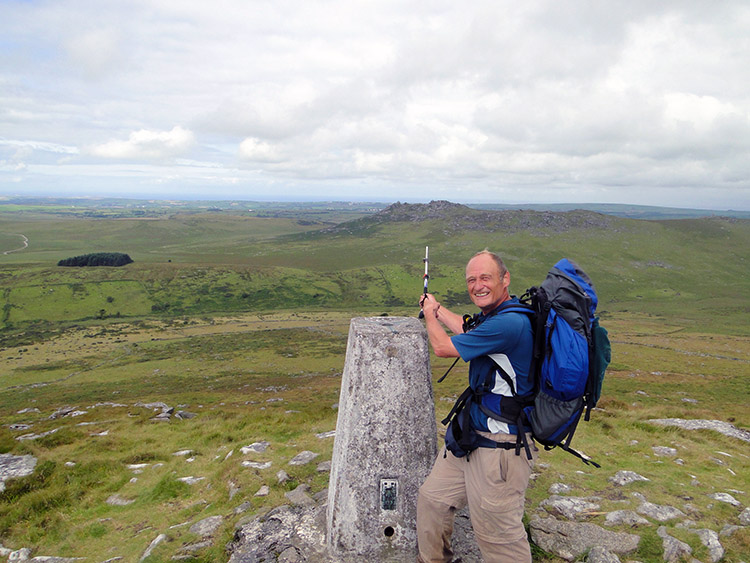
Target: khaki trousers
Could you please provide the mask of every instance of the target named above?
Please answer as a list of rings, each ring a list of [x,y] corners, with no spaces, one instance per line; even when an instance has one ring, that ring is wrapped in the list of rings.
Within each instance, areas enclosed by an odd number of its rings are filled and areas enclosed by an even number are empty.
[[[529,461],[523,448],[519,457],[514,450],[479,448],[470,454],[469,459],[455,457],[444,448],[439,454],[431,472],[419,491],[417,506],[418,563],[451,563],[453,556],[451,545],[455,512],[468,504],[472,526],[485,563],[531,563],[531,558],[527,535],[522,522],[525,492],[534,460]],[[481,433],[499,442],[515,442],[515,435]],[[534,459],[538,456],[529,435],[529,440]]]

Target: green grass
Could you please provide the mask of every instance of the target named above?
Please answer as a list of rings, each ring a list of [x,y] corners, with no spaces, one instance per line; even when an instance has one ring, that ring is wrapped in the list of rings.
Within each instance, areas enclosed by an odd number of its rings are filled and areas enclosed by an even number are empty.
[[[146,330],[133,326],[109,337],[88,338],[93,328],[80,327],[66,332],[71,342],[102,342],[90,349],[80,348],[72,363],[97,367],[37,388],[30,385],[47,377],[47,372],[29,365],[13,378],[26,377],[27,386],[7,386],[1,394],[0,414],[5,423],[32,422],[35,433],[63,427],[45,439],[16,443],[4,428],[0,440],[16,454],[31,453],[40,459],[40,469],[33,476],[13,482],[0,503],[0,529],[5,545],[35,545],[42,554],[138,557],[153,537],[175,525],[214,514],[228,514],[243,501],[251,502],[250,515],[285,502],[283,494],[301,482],[309,483],[315,493],[327,485],[312,465],[293,469],[285,463],[304,448],[320,453],[316,462],[331,458],[333,440],[319,440],[314,434],[333,429],[349,314],[328,317],[311,313],[299,316],[280,314],[204,323],[155,324]],[[658,326],[661,333],[654,355],[633,354],[626,369],[608,372],[600,408],[579,430],[574,444],[603,465],[602,470],[590,469],[563,452],[541,453],[546,464],[529,490],[529,514],[545,496],[550,483],[562,481],[574,485],[576,496],[603,496],[602,511],[626,507],[630,491],[643,491],[652,502],[682,507],[687,490],[699,512],[699,525],[717,529],[737,516],[729,506],[710,506],[709,492],[733,489],[750,478],[750,463],[742,454],[745,444],[708,431],[690,432],[647,424],[645,420],[671,416],[732,419],[742,428],[746,408],[734,399],[744,383],[733,368],[736,358],[708,357],[731,349],[737,357],[748,359],[750,351],[746,338],[686,336],[677,324]],[[610,326],[616,354],[644,338],[654,320],[650,316],[612,316]],[[163,401],[199,413],[196,419],[166,423],[151,423],[152,411],[131,406],[137,401]],[[445,382],[435,385],[437,418],[442,418],[466,382],[466,366],[460,363]],[[619,469],[638,471],[652,481],[615,488],[607,479]],[[177,528],[172,541],[158,549],[164,561],[191,539],[186,529]],[[646,528],[637,560],[655,561],[659,546]],[[47,420],[52,411],[64,405],[77,406],[88,413],[75,419]],[[666,445],[677,447],[684,466],[652,455],[651,446]],[[263,439],[272,443],[267,453],[241,457],[239,447]],[[274,462],[268,470],[256,470],[240,467],[242,458]],[[690,371],[689,359],[696,357],[711,361],[702,376]],[[105,505],[104,500],[116,493],[135,502],[123,507]],[[132,352],[110,366],[105,360],[120,346]],[[450,362],[432,357],[434,378],[441,376]],[[276,485],[275,473],[283,467],[293,478],[286,486]],[[175,478],[190,475],[205,476],[204,482],[188,486]],[[229,501],[227,482],[237,483],[242,493]],[[193,449],[193,462],[171,454],[182,449]],[[90,407],[105,400],[126,403],[127,407]],[[716,465],[717,451],[729,453],[728,466]],[[266,498],[252,496],[264,483],[272,487]],[[128,464],[147,463],[143,473],[134,475]],[[653,374],[653,365],[670,365],[670,373]],[[34,404],[41,413],[16,414]],[[725,544],[742,546],[742,533]],[[698,404],[680,402],[686,391]],[[47,352],[42,346],[25,354]],[[231,518],[223,533],[231,534]],[[44,525],[49,533],[34,532]],[[601,524],[603,515],[590,520]],[[701,485],[690,484],[695,475]]]
[[[747,268],[750,228],[747,221],[702,220],[649,222],[611,218],[607,227],[576,227],[560,233],[547,226],[521,231],[521,214],[499,229],[460,222],[378,223],[363,220],[326,234],[291,217],[264,218],[216,213],[155,214],[149,219],[110,219],[37,215],[19,209],[16,214],[0,214],[0,233],[24,233],[30,240],[29,250],[0,256],[0,288],[3,310],[0,347],[0,452],[35,455],[40,462],[33,476],[12,481],[0,498],[0,542],[9,547],[33,546],[38,554],[137,560],[154,537],[167,530],[172,540],[159,547],[151,561],[169,561],[185,543],[197,541],[182,524],[215,514],[230,515],[243,501],[251,504],[244,516],[258,514],[284,502],[284,493],[303,482],[317,492],[327,487],[327,475],[316,472],[315,464],[331,458],[333,440],[314,436],[334,428],[350,317],[368,315],[415,315],[422,282],[424,245],[430,244],[430,290],[457,312],[471,311],[462,282],[465,260],[485,246],[505,254],[516,293],[542,280],[548,268],[563,255],[571,256],[591,275],[601,296],[600,313],[613,341],[613,360],[604,383],[603,398],[590,423],[582,423],[573,444],[604,466],[598,471],[559,451],[541,453],[544,464],[528,493],[527,515],[532,515],[554,481],[573,484],[576,496],[601,496],[602,511],[636,507],[629,492],[642,491],[652,503],[695,506],[697,526],[715,529],[736,521],[737,510],[711,501],[710,492],[745,489],[750,477],[746,444],[708,431],[691,432],[651,425],[648,419],[668,417],[722,419],[747,430],[746,383],[750,353],[747,319],[750,295]],[[122,268],[58,268],[53,265],[62,257],[96,251],[127,251],[137,262]],[[466,384],[466,366],[460,362],[445,382],[435,385],[436,415],[441,420]],[[150,411],[134,404],[159,401],[199,414],[195,419],[156,424]],[[214,546],[196,555],[195,561],[220,561],[239,515],[227,517]],[[640,550],[628,557],[645,562],[660,561],[661,542],[653,527],[643,529]],[[722,541],[729,552],[725,561],[739,561],[750,549],[750,535],[746,530]],[[635,470],[652,480],[618,489],[607,480],[619,469]],[[18,442],[9,424],[32,424],[31,433],[60,429],[44,438]],[[320,454],[315,463],[298,468],[286,463],[305,448]],[[240,455],[240,447],[263,439],[272,443],[266,454]],[[652,446],[675,446],[683,463],[654,456]],[[74,418],[48,419],[56,409],[73,405],[86,413]],[[431,357],[434,380],[444,373],[451,361]],[[240,466],[243,459],[273,462],[263,471]],[[673,528],[669,532],[703,552],[695,537]],[[104,503],[114,493],[135,502],[124,507]],[[278,486],[275,475],[280,468],[290,473],[291,482]],[[189,475],[206,477],[193,486],[176,480]],[[193,449],[192,461],[172,455],[182,449]],[[253,496],[264,483],[272,488],[269,497]],[[229,481],[240,487],[240,494],[229,500]],[[0,245],[15,245],[18,237],[5,234]],[[147,463],[141,474],[127,466]],[[591,515],[589,521],[603,523],[604,515]],[[110,402],[128,405],[123,407],[93,406]],[[536,560],[557,561],[538,552]]]

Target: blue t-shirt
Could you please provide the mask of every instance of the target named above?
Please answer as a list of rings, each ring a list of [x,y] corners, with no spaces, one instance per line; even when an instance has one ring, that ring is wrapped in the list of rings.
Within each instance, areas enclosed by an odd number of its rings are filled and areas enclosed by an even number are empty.
[[[478,389],[486,380],[490,390],[482,396],[482,404],[494,413],[501,414],[500,403],[502,395],[511,395],[508,385],[497,373],[497,361],[515,382],[516,393],[522,395],[533,390],[533,383],[529,375],[533,349],[533,335],[529,315],[513,311],[501,312],[495,314],[481,315],[479,325],[469,332],[452,336],[451,339],[461,358],[470,363],[469,372],[469,384],[474,389]],[[517,426],[486,417],[477,404],[472,404],[471,417],[476,430],[517,434]],[[519,303],[516,298],[504,303]],[[495,361],[488,356],[492,355]]]

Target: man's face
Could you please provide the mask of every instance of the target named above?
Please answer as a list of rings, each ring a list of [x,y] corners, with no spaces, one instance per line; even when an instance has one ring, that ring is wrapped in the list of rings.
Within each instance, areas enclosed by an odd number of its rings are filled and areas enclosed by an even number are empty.
[[[485,313],[489,313],[501,303],[509,298],[508,288],[510,280],[509,271],[501,275],[497,264],[489,255],[479,255],[470,260],[466,268],[466,279],[468,292],[473,303]]]

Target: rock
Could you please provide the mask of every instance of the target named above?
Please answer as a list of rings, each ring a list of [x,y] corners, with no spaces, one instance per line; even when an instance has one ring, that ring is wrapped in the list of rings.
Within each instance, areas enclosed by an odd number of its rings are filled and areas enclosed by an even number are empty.
[[[618,533],[606,530],[594,524],[558,521],[554,518],[537,518],[530,521],[531,537],[536,544],[543,549],[567,560],[572,561],[593,547],[605,548],[610,552],[625,554],[636,550],[640,540],[639,536],[626,533]]]
[[[715,493],[708,496],[714,500],[730,504],[737,507],[742,507],[741,503],[731,495],[727,493]]]
[[[313,506],[283,505],[261,516],[250,519],[242,519],[235,529],[234,539],[225,547],[230,556],[229,563],[278,563],[281,559],[282,553],[286,557],[298,557],[298,559],[284,559],[303,563],[344,563],[330,555],[326,546],[326,520],[325,503]],[[470,524],[467,509],[462,509],[456,513],[452,544],[455,557],[466,563],[478,563],[482,561]],[[359,563],[363,559],[357,559],[355,563]]]
[[[179,549],[177,557],[187,559],[193,559],[193,554],[194,554],[202,549],[207,548],[212,546],[212,542],[209,538],[208,540],[203,540],[195,543],[189,544],[184,546]],[[175,557],[171,558],[175,560]]]
[[[49,420],[53,420],[67,416],[76,411],[77,407],[63,407],[52,414],[48,418]]]
[[[189,485],[197,484],[199,482],[205,479],[205,477],[200,477],[189,476],[185,477],[177,478],[177,480],[185,483]]]
[[[37,464],[37,459],[31,455],[24,455],[18,456],[9,454],[0,454],[0,491],[5,490],[5,481],[9,479],[24,477],[32,474]]]
[[[100,402],[95,404],[88,407],[90,409],[96,408],[104,406],[108,407],[112,407],[116,408],[121,407],[126,407],[129,405],[112,402]]]
[[[139,560],[140,562],[144,561],[148,557],[149,557],[155,548],[160,544],[169,538],[164,534],[159,534],[151,543],[141,556]]]
[[[185,411],[180,410],[175,413],[175,417],[179,419],[185,420],[190,419],[197,417],[197,414]]]
[[[655,455],[661,457],[673,457],[677,455],[677,451],[675,448],[660,446],[655,446],[651,448],[654,454]]]
[[[739,526],[735,525],[725,524],[719,534],[721,537],[730,536],[740,530],[744,529],[744,526]]]
[[[193,450],[189,449],[185,449],[187,450],[181,450],[173,453],[172,455],[175,456],[181,457],[185,457],[189,456],[193,454]]]
[[[561,515],[570,520],[574,520],[579,514],[591,511],[598,510],[600,506],[583,498],[577,497],[564,497],[553,495],[553,496],[541,502],[540,506],[545,508],[549,512]]]
[[[36,556],[30,559],[29,558],[30,563],[74,563],[80,561],[84,561],[86,558],[81,557],[73,558],[53,556]]]
[[[295,546],[289,547],[279,554],[277,561],[280,563],[301,563],[305,560]]]
[[[189,531],[204,538],[208,537],[212,537],[221,525],[223,521],[223,516],[218,515],[205,518],[197,522],[190,527]]]
[[[324,439],[328,438],[335,437],[336,432],[337,431],[334,430],[330,431],[316,434],[317,439]]]
[[[243,467],[247,467],[255,469],[262,470],[270,468],[272,464],[270,461],[266,462],[243,461],[241,464]]]
[[[648,420],[648,423],[665,426],[676,426],[685,429],[690,430],[709,429],[723,434],[727,436],[750,442],[750,431],[742,430],[726,422],[717,420],[703,420],[695,419],[691,420],[672,418],[667,419],[654,419]]]
[[[159,402],[147,403],[138,402],[133,405],[136,407],[141,407],[149,409],[156,410],[169,411],[170,407],[163,402]]]
[[[289,465],[302,465],[306,464],[310,462],[314,459],[320,455],[310,451],[303,451],[296,455],[293,459],[289,461]]]
[[[572,488],[570,485],[562,483],[555,483],[550,486],[548,490],[549,494],[554,495],[558,495],[563,493],[567,493],[571,492]]]
[[[233,513],[236,515],[242,514],[248,510],[252,507],[252,503],[250,501],[246,501],[244,502],[234,509]]]
[[[264,497],[269,495],[270,494],[270,490],[269,486],[265,485],[264,485],[260,487],[260,488],[255,494],[254,496],[259,497]]]
[[[603,547],[595,546],[590,551],[586,560],[587,563],[620,563],[619,557]]]
[[[229,500],[231,500],[239,493],[241,489],[235,482],[229,480],[228,485],[228,490]]]
[[[326,561],[325,510],[313,510],[295,506],[283,505],[262,516],[242,525],[236,529],[234,538],[226,548],[231,555],[228,563],[245,563],[278,561],[276,554],[283,553],[291,547],[300,553],[307,554],[307,561]]]
[[[134,474],[142,474],[144,469],[150,464],[144,463],[140,464],[128,464],[126,467],[131,470]]]
[[[284,484],[289,481],[290,478],[288,474],[284,470],[280,470],[276,475],[278,484]]]
[[[9,554],[8,560],[9,562],[22,561],[27,561],[31,554],[31,549],[27,548],[21,548],[21,549],[14,551]]]
[[[746,526],[750,526],[750,507],[748,507],[743,510],[740,514],[738,518],[739,518],[740,523]]]
[[[49,431],[43,432],[39,434],[27,434],[20,436],[16,437],[16,440],[21,441],[30,440],[34,440],[51,435],[59,431],[62,428],[56,428]]]
[[[674,507],[666,505],[658,505],[648,502],[643,495],[637,493],[633,493],[633,496],[642,502],[636,510],[638,513],[661,522],[664,522],[669,520],[687,516],[681,511]]]
[[[323,473],[330,472],[332,464],[331,461],[325,461],[317,465],[316,470],[319,473]]]
[[[686,557],[692,554],[692,548],[687,544],[669,535],[666,530],[666,527],[660,526],[657,531],[657,534],[663,539],[663,557],[664,561],[671,562],[679,561],[684,557]]]
[[[694,530],[699,537],[701,541],[708,549],[711,563],[716,563],[724,557],[725,551],[719,540],[719,534],[713,530],[707,529],[700,529],[698,530]]]
[[[609,481],[618,486],[622,486],[638,481],[649,481],[649,478],[644,477],[639,474],[632,471],[620,470],[613,476],[609,478]]]
[[[107,498],[105,502],[110,505],[115,506],[126,506],[131,504],[135,502],[135,500],[127,499],[118,494],[114,494]]]
[[[315,505],[315,501],[309,496],[309,485],[305,484],[301,484],[292,491],[285,493],[285,497],[294,505],[307,506],[311,506]]]
[[[649,525],[650,522],[633,511],[629,510],[619,510],[611,512],[606,515],[604,524],[608,526],[621,525],[633,526],[644,525]]]
[[[256,442],[247,446],[241,448],[240,452],[244,455],[247,455],[251,453],[264,453],[270,445],[270,443],[266,441],[262,441],[260,442]]]

